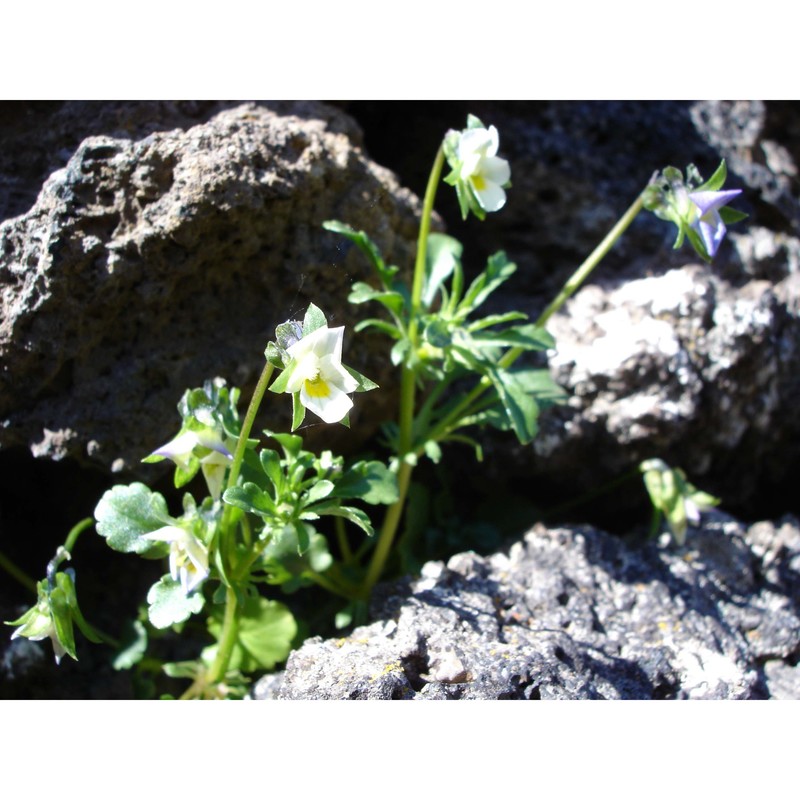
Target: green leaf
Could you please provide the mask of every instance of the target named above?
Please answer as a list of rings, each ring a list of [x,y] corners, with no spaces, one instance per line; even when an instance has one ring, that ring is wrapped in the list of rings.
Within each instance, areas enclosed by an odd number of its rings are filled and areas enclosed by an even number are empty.
[[[360,304],[371,301],[376,301],[383,305],[397,318],[401,315],[405,302],[403,295],[396,291],[376,290],[364,282],[357,282],[352,285],[350,293],[348,297],[348,301],[354,304]]]
[[[354,331],[358,333],[371,327],[376,328],[394,340],[398,340],[402,338],[402,332],[397,326],[387,321],[375,318],[370,318],[361,321],[354,326]]]
[[[297,624],[291,612],[284,604],[257,596],[251,596],[246,599],[240,610],[237,637],[229,666],[230,670],[240,670],[245,673],[261,670],[271,670],[279,663],[285,660],[291,651],[291,646],[298,630]],[[221,622],[216,616],[209,620],[209,632],[218,639],[221,631]],[[203,654],[209,653],[217,648],[211,648]]]
[[[143,483],[134,483],[127,486],[118,485],[104,493],[94,512],[98,534],[104,537],[111,548],[120,552],[143,554],[154,554],[159,558],[166,552],[165,545],[142,538],[144,534],[150,533],[174,522],[169,515],[166,502],[161,494],[153,492]]]
[[[342,498],[358,498],[370,504],[382,504],[391,505],[399,500],[399,493],[396,476],[384,463],[376,461],[362,461],[356,463],[346,471],[336,483],[332,496]]]
[[[264,430],[264,434],[278,442],[284,451],[286,459],[289,463],[294,462],[300,454],[302,449],[303,440],[301,436],[290,434],[274,433],[268,430]]]
[[[409,339],[403,338],[393,346],[390,352],[390,357],[391,363],[395,366],[399,366],[404,360],[410,349]]]
[[[329,515],[342,517],[352,522],[370,536],[374,536],[374,531],[369,518],[365,512],[357,508],[346,506],[339,506],[337,502],[323,502],[310,509],[321,515]]]
[[[292,359],[272,383],[269,387],[269,391],[275,393],[285,393],[289,380],[297,365],[297,360]]]
[[[526,392],[524,386],[515,379],[513,374],[501,369],[491,369],[487,373],[493,384],[502,403],[512,427],[519,441],[523,444],[527,444],[535,438],[538,428],[537,422],[539,410],[536,400]]]
[[[134,620],[126,629],[122,643],[122,649],[117,653],[112,662],[113,669],[118,671],[130,669],[142,660],[146,651],[148,643],[147,630],[140,620]]]
[[[556,383],[548,369],[542,368],[523,368],[510,371],[515,381],[526,393],[534,397],[539,405],[548,405],[567,402],[568,396],[564,389]]]
[[[467,326],[467,330],[472,333],[477,331],[492,326],[509,322],[528,319],[528,315],[521,312],[512,311],[507,313],[490,315],[472,322]]]
[[[431,233],[428,239],[425,280],[422,296],[422,303],[427,309],[432,305],[440,288],[455,270],[461,259],[463,247],[459,241],[447,235],[438,233]]]
[[[519,347],[526,350],[542,351],[555,347],[555,339],[543,328],[534,324],[513,327],[503,331],[486,331],[473,335],[473,342],[478,346],[482,345],[512,347]]]
[[[276,517],[277,511],[273,498],[254,483],[246,483],[241,486],[235,486],[226,490],[223,495],[223,501],[246,512],[255,514],[270,521]]]
[[[331,481],[323,479],[318,481],[312,485],[302,500],[302,506],[306,506],[319,501],[330,495],[334,489],[334,485]]]
[[[306,548],[301,552],[301,545],[295,525],[286,525],[280,531],[276,531],[272,539],[263,551],[262,558],[264,568],[270,576],[269,583],[281,584],[302,576],[308,572],[323,572],[331,566],[333,559],[329,551],[326,538],[309,526],[302,534],[308,537]]]
[[[259,453],[259,458],[262,469],[275,489],[276,495],[279,494],[283,484],[283,473],[280,462],[280,456],[275,450],[265,449]]]
[[[149,604],[148,613],[151,624],[158,629],[163,629],[184,621],[192,615],[200,612],[205,604],[202,592],[198,591],[187,597],[184,593],[180,583],[172,579],[170,575],[165,575],[148,591],[147,600]]]
[[[312,302],[308,307],[303,322],[303,337],[307,336],[320,328],[327,326],[327,320],[323,312],[315,305]]]
[[[482,304],[490,294],[509,278],[516,270],[516,265],[508,260],[506,255],[502,250],[489,257],[486,269],[473,281],[466,293],[464,298],[459,305],[459,314],[463,317]]]
[[[323,223],[324,229],[343,235],[356,245],[366,255],[379,277],[384,286],[389,287],[393,276],[399,269],[395,266],[386,266],[379,249],[365,232],[356,230],[340,221],[331,220]]]

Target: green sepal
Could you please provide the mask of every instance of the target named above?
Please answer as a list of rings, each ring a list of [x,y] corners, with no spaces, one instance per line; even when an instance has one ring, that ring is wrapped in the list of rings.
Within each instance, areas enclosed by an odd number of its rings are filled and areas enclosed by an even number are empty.
[[[379,388],[378,384],[348,366],[342,365],[347,372],[357,381],[358,385],[355,391],[358,392],[367,392]]]
[[[305,314],[303,322],[303,338],[320,328],[327,326],[327,320],[323,312],[314,304],[310,303]]]
[[[727,178],[727,172],[726,161],[723,159],[718,167],[708,180],[703,183],[691,191],[695,192],[708,191],[716,191],[721,190]],[[687,178],[689,178],[689,171],[687,168]]]
[[[273,382],[269,387],[269,391],[275,393],[281,393],[285,392],[290,378],[297,365],[297,360],[291,360]]]
[[[727,225],[736,223],[748,218],[748,214],[725,205],[724,207],[720,208],[718,212],[723,222]]]
[[[49,591],[49,596],[52,622],[59,642],[69,656],[77,661],[71,612],[69,592],[64,590],[63,585],[58,585]],[[56,577],[63,577],[69,580],[65,573],[58,573]]]
[[[301,426],[305,417],[306,409],[301,400],[299,391],[292,394],[293,413],[291,429],[292,432]]]
[[[146,485],[137,482],[128,486],[118,485],[104,493],[94,512],[98,534],[105,538],[112,549],[126,553],[136,553],[148,557],[159,558],[167,553],[167,544],[141,538],[146,534],[175,523],[169,515],[166,502],[162,495],[151,491]]]
[[[151,624],[158,629],[164,629],[186,620],[193,614],[199,613],[203,609],[204,603],[204,598],[201,591],[196,591],[188,597],[184,594],[181,584],[169,575],[165,575],[148,590],[147,599],[149,604],[148,615]]]

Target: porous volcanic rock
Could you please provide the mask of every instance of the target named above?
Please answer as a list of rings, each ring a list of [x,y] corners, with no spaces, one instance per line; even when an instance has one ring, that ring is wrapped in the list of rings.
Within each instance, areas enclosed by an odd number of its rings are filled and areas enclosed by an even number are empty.
[[[465,552],[443,562],[428,562],[417,580],[385,585],[373,610],[376,621],[337,640],[310,639],[290,656],[284,675],[269,677],[255,687],[254,697],[285,699],[748,699],[798,696],[795,664],[800,648],[800,529],[795,518],[746,526],[721,512],[705,515],[701,528],[691,531],[683,548],[663,541],[635,547],[590,526],[536,527],[508,551],[485,557]]]
[[[177,431],[175,406],[183,391],[217,375],[245,388],[252,387],[263,365],[263,350],[279,322],[300,316],[311,300],[324,310],[333,324],[351,323],[357,318],[346,300],[351,283],[368,275],[366,261],[345,240],[321,229],[321,222],[334,217],[369,231],[389,258],[403,267],[411,263],[419,201],[362,152],[360,129],[346,114],[322,104],[303,103],[272,108],[251,103],[223,111],[193,128],[152,132],[140,138],[96,134],[82,141],[65,166],[48,177],[31,211],[0,224],[0,447],[28,446],[37,457],[89,459],[114,470],[128,469]],[[387,389],[367,396],[354,412],[352,443],[375,429],[372,420],[383,415],[395,374],[385,358],[376,354],[370,337],[352,337],[345,338],[345,360]],[[265,424],[281,425],[289,416],[288,403],[272,403],[281,413],[267,412]]]

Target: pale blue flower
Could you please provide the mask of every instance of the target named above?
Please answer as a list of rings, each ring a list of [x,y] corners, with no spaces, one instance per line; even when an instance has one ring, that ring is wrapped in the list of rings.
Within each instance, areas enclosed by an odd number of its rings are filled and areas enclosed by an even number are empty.
[[[690,222],[691,226],[700,236],[710,257],[714,257],[726,233],[726,227],[720,215],[719,210],[741,194],[741,190],[726,190],[724,191],[702,191],[692,192],[687,195],[694,206],[694,219]]]

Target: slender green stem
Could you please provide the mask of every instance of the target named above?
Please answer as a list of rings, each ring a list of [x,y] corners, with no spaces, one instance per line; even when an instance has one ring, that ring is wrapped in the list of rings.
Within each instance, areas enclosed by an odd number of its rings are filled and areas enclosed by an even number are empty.
[[[595,249],[567,281],[557,296],[536,321],[537,327],[543,327],[552,315],[562,307],[566,301],[580,286],[610,250],[643,208],[644,194],[643,192],[628,209]],[[454,424],[468,411],[474,402],[492,384],[488,378],[483,377],[478,384],[456,408],[435,426],[429,438],[437,440],[446,435]],[[499,368],[507,370],[525,350],[520,347],[515,347],[506,352],[498,363]]]
[[[249,436],[266,390],[275,368],[271,363],[267,362],[256,386],[243,422],[242,427],[226,485],[226,489],[231,488],[236,485],[240,471]]]
[[[398,443],[399,468],[398,473],[399,496],[397,501],[388,508],[365,579],[364,590],[367,594],[378,580],[383,570],[402,516],[413,467],[405,458],[412,451],[416,380],[416,353],[418,348],[419,324],[426,267],[427,246],[435,197],[444,163],[444,152],[441,146],[437,153],[429,178],[423,203],[412,287],[408,334],[410,362],[405,364],[402,371]]]
[[[237,614],[238,606],[236,593],[232,587],[228,586],[226,590],[226,603],[222,630],[219,640],[217,653],[208,677],[209,683],[218,683],[226,674],[238,632],[238,619]]]
[[[344,525],[344,520],[340,517],[334,517],[334,523],[337,539],[343,563],[347,564],[351,563],[353,559],[353,555]]]
[[[209,680],[213,683],[219,682],[226,674],[235,642],[238,634],[238,604],[236,592],[233,586],[227,584],[223,626],[220,634],[217,654],[209,674]],[[236,486],[249,436],[265,392],[274,371],[274,366],[267,362],[256,386],[244,419],[226,484],[226,489]],[[223,558],[233,550],[232,532],[230,523],[233,507],[226,504],[220,525],[220,546]]]
[[[87,517],[82,520],[71,529],[64,544],[64,549],[71,553],[76,543],[78,538],[82,532],[90,527],[94,524],[94,519],[91,517]]]
[[[539,327],[543,327],[551,316],[561,308],[569,297],[576,291],[594,269],[607,254],[622,234],[630,225],[642,209],[644,200],[644,193],[642,193],[623,215],[597,247],[569,279],[556,297],[540,316],[535,324]]]
[[[21,569],[17,566],[0,551],[0,567],[11,577],[27,589],[31,590],[35,596],[37,593],[37,583]]]

